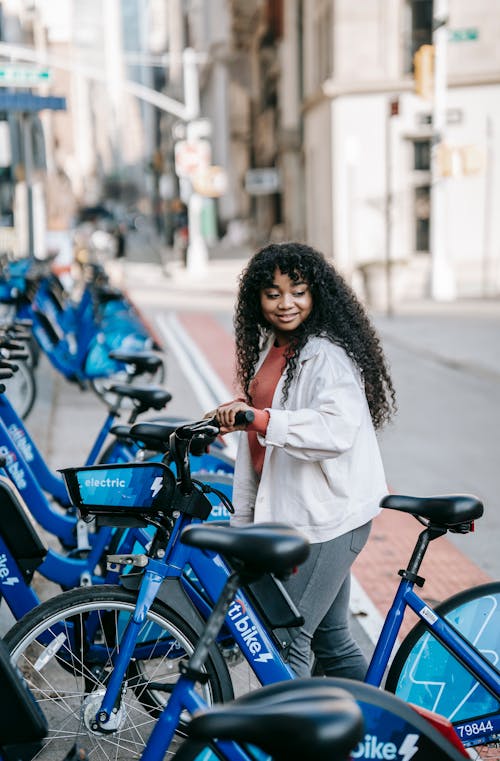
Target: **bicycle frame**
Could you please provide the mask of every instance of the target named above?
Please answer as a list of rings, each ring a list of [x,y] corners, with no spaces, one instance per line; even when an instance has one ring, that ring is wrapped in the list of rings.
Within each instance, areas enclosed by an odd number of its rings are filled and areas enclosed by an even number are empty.
[[[199,521],[182,515],[176,522],[168,543],[164,560],[149,560],[140,586],[134,615],[127,626],[101,706],[100,711],[109,716],[117,700],[125,674],[137,640],[137,635],[155,598],[161,596],[161,587],[165,579],[180,579],[185,567],[189,565],[201,583],[212,604],[218,599],[231,572],[223,559],[214,553],[192,549],[180,543],[177,539],[186,525]],[[281,659],[278,650],[262,621],[244,591],[239,589],[226,618],[226,627],[247,659],[250,666],[261,683],[267,684],[294,678],[293,670]],[[168,601],[168,590],[164,600]],[[154,652],[158,652],[157,644]]]
[[[22,454],[25,463],[29,466],[41,489],[48,493],[62,505],[68,507],[70,504],[65,486],[61,477],[53,473],[47,466],[40,452],[21,419],[9,401],[8,397],[4,394],[0,394],[0,420],[3,424],[5,430],[0,432],[0,446],[8,446],[6,435],[14,442]],[[99,432],[85,461],[85,465],[91,465],[95,462],[116,419],[117,413],[110,410]],[[127,450],[131,449],[116,441],[117,447]]]
[[[427,630],[441,643],[468,672],[477,681],[492,695],[494,699],[500,702],[500,672],[464,636],[439,614],[414,591],[415,582],[402,578],[399,584],[392,604],[386,618],[372,657],[366,677],[364,682],[378,687],[382,684],[383,678],[396,642],[406,608],[409,607],[423,622]],[[492,733],[500,733],[500,711],[495,715],[487,717],[491,727],[484,727],[484,732],[475,730],[474,737],[477,745],[483,736],[486,742]],[[453,722],[462,741],[468,736],[469,722]]]
[[[206,627],[205,633],[169,696],[167,707],[160,714],[141,756],[141,761],[162,761],[165,752],[170,746],[182,715],[186,710],[192,715],[207,708],[205,701],[195,691],[196,675],[204,660],[207,643],[213,640],[223,621],[230,627],[261,683],[270,683],[295,678],[293,673],[283,662],[264,631],[260,629],[262,625],[238,584],[239,580],[218,554],[206,550],[190,549],[183,545],[183,550],[176,554],[176,562],[189,564],[200,574],[207,572],[202,578],[207,581],[208,595],[217,599]],[[113,690],[120,690],[120,680],[126,674],[120,661],[125,646],[125,659],[131,655],[133,650],[133,627],[129,624],[120,643],[120,651],[116,659],[104,701],[98,713],[111,710],[116,703],[109,700]],[[408,734],[409,730],[402,728],[392,714],[385,713],[385,718],[391,722],[385,730],[391,741],[391,754],[398,748],[402,753],[404,743],[411,746],[413,752],[417,751],[418,734]],[[249,754],[236,742],[213,739],[213,743],[227,761],[247,761],[255,756]],[[361,695],[359,699],[366,715],[369,743],[382,715],[378,705],[365,704]],[[159,578],[153,579],[156,574],[163,576],[159,563],[155,562],[150,571],[152,580],[145,586],[154,592],[154,585],[159,591],[162,582]],[[134,621],[138,612],[144,611],[147,601],[147,590],[141,585]],[[182,530],[181,523],[191,523],[191,519],[183,519],[176,528]],[[382,747],[385,743],[375,738],[378,746]],[[139,627],[139,615],[135,624]],[[264,644],[265,650],[259,649]]]
[[[95,584],[116,583],[120,574],[115,570],[111,570],[104,576],[91,575],[110,540],[113,529],[109,528],[99,531],[99,540],[84,560],[62,556],[48,548],[44,558],[35,570],[45,578],[67,588],[80,586],[82,582]],[[0,592],[16,620],[40,604],[40,600],[28,582],[9,546],[6,542],[0,529]],[[125,554],[131,553],[135,544],[139,541],[143,546],[150,540],[150,536],[139,530],[128,530],[119,545],[119,550]]]
[[[432,633],[481,684],[493,695],[498,698],[500,694],[500,674],[489,661],[484,658],[477,649],[473,646],[450,624],[433,610],[429,604],[416,594],[413,588],[414,583],[403,578],[399,585],[392,605],[387,616],[372,657],[365,681],[375,686],[380,686],[401,626],[406,607],[408,607],[422,620]]]
[[[155,344],[155,339],[148,333],[143,321],[137,316],[133,307],[125,298],[119,299],[120,309],[113,310],[112,319],[106,316],[106,305],[101,306],[99,313],[95,306],[91,285],[86,283],[79,303],[69,301],[62,306],[52,292],[51,276],[41,278],[36,285],[36,291],[31,302],[26,295],[26,282],[22,275],[15,287],[7,280],[0,298],[8,303],[14,303],[17,319],[29,319],[32,323],[32,330],[38,344],[46,354],[53,366],[69,380],[84,384],[89,380],[108,376],[123,369],[123,364],[108,358],[109,351],[114,348],[143,349],[149,344]],[[23,274],[28,274],[25,267]]]
[[[146,659],[153,646],[155,657],[171,657],[175,636],[167,635],[153,643],[138,639],[155,598],[171,606],[180,617],[192,622],[197,598],[187,599],[176,591],[183,582],[182,575],[189,567],[199,581],[210,604],[212,612],[206,627],[210,637],[215,637],[224,623],[261,684],[270,684],[296,678],[294,673],[282,659],[280,653],[249,595],[241,588],[230,589],[230,595],[223,595],[234,581],[234,575],[222,557],[213,551],[190,547],[180,541],[181,532],[191,523],[198,523],[207,516],[206,506],[198,508],[198,503],[192,500],[192,491],[182,491],[191,484],[189,468],[187,439],[175,434],[175,444],[172,449],[182,477],[177,482],[177,499],[171,502],[167,485],[165,495],[174,512],[175,521],[165,521],[165,533],[156,538],[142,575],[123,576],[123,587],[137,592],[134,613],[124,621],[112,656],[113,668],[99,695],[98,705],[92,706],[91,732],[114,731],[113,723],[107,730],[114,708],[119,704],[131,658]],[[86,514],[101,514],[108,520],[124,509],[127,519],[158,520],[156,507],[163,511],[159,481],[161,470],[149,470],[149,479],[137,463],[127,482],[127,495],[108,489],[103,481],[109,477],[103,468],[95,485],[87,469],[66,469],[64,473],[74,502]],[[142,761],[159,761],[170,744],[183,711],[195,711],[205,706],[204,702],[194,691],[194,680],[203,662],[204,644],[199,655],[198,648],[177,683],[146,747]],[[99,657],[109,659],[109,650],[103,651],[103,644],[87,636],[86,656],[97,664]],[[65,637],[71,639],[79,634],[65,626]],[[116,465],[110,480],[120,475]],[[218,611],[218,626],[214,625],[214,611]],[[200,515],[195,518],[181,510]],[[144,566],[144,557],[136,565]],[[86,635],[92,634],[91,625]]]
[[[141,584],[133,621],[126,631],[102,705],[102,710],[108,715],[117,700],[128,662],[134,651],[135,635],[143,622],[149,606],[156,595],[168,602],[168,590],[162,598],[162,585],[165,579],[178,578],[186,586],[191,602],[206,620],[209,606],[182,575],[187,567],[191,568],[212,604],[217,600],[230,572],[224,560],[213,553],[188,548],[178,541],[183,528],[196,520],[182,514],[175,522],[162,562],[150,560]],[[429,625],[433,632],[482,685],[497,698],[500,692],[500,674],[455,628],[436,614],[413,590],[414,582],[402,579],[372,660],[365,682],[379,687],[396,640],[406,605]],[[261,684],[267,684],[294,678],[294,674],[282,659],[278,649],[244,591],[239,589],[225,619],[225,626]],[[191,699],[195,702],[199,699],[191,695],[183,707],[189,709]],[[464,722],[456,730],[463,731]],[[147,754],[143,761],[151,761]],[[165,722],[175,721],[166,717]]]

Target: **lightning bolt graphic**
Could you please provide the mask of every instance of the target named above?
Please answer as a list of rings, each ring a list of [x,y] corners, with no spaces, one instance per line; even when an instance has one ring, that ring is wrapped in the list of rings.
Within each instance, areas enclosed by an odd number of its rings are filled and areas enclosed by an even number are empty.
[[[418,751],[417,740],[419,739],[419,735],[415,734],[408,734],[403,741],[399,749],[398,753],[401,754],[401,761],[410,761],[413,757]]]
[[[19,583],[19,579],[16,577],[9,577],[4,581],[3,580],[2,584],[8,586],[12,586],[15,584]]]
[[[157,476],[154,480],[151,486],[152,495],[153,499],[159,492],[162,486],[163,482],[163,480],[161,476]]]

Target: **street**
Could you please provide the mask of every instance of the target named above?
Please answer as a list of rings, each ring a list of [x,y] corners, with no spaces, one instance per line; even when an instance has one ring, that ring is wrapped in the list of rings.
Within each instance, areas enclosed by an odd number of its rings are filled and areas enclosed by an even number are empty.
[[[389,483],[395,492],[422,494],[436,494],[448,492],[465,492],[475,494],[483,500],[485,510],[483,518],[477,522],[475,535],[449,535],[450,540],[491,577],[499,577],[500,565],[497,552],[500,523],[498,496],[500,487],[499,462],[500,398],[500,347],[498,339],[500,313],[499,304],[492,304],[489,312],[486,304],[484,315],[449,314],[394,317],[394,326],[386,318],[376,320],[394,373],[399,409],[396,421],[382,434],[382,445]]]

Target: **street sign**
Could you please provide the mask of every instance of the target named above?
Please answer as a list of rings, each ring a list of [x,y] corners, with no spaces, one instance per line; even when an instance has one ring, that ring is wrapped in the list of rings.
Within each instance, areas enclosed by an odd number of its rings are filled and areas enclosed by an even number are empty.
[[[0,63],[0,87],[16,87],[25,88],[38,86],[48,84],[51,79],[51,72],[47,69],[36,65],[7,63]]]
[[[23,112],[37,112],[43,110],[66,110],[66,100],[64,97],[50,96],[45,97],[31,94],[32,93],[7,93],[0,91],[0,111]]]
[[[220,197],[227,192],[228,184],[227,174],[224,168],[216,165],[211,165],[196,172],[192,177],[193,189],[202,196],[216,198]]]
[[[280,190],[281,184],[279,171],[274,167],[258,168],[247,170],[245,177],[245,190],[251,195],[263,195],[276,193]]]
[[[207,140],[197,139],[195,140],[182,140],[177,142],[174,149],[175,165],[175,170],[178,177],[185,177],[190,178],[197,172],[209,166],[211,161],[211,149],[210,144]]]
[[[460,28],[449,31],[448,41],[452,42],[473,41],[479,39],[479,32],[478,28],[470,27],[468,28]]]

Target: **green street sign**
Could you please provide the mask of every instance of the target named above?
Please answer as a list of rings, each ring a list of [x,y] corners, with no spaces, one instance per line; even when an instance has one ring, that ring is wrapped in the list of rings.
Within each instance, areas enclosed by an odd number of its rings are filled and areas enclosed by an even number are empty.
[[[449,38],[448,38],[450,42],[458,42],[478,40],[479,36],[479,29],[471,27],[469,28],[462,28],[451,30],[449,30]]]
[[[25,64],[11,64],[2,62],[0,65],[0,87],[33,87],[49,83],[51,79],[51,73],[47,68],[43,68],[39,66],[32,66]]]

